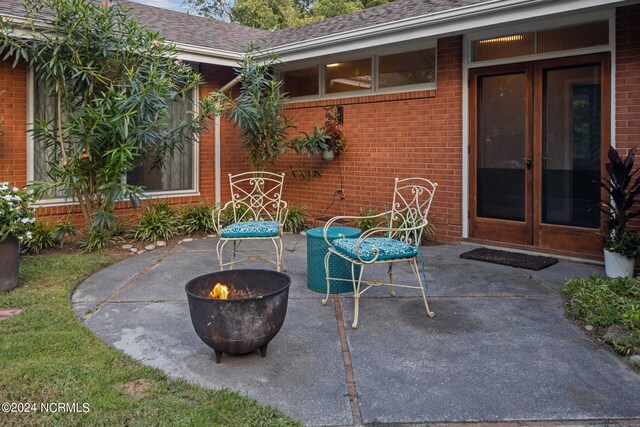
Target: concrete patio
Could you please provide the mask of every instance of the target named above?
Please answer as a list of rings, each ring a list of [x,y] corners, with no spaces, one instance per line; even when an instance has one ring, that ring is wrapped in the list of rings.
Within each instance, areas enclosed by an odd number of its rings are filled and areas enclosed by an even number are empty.
[[[609,351],[595,347],[580,328],[565,318],[559,291],[566,277],[586,276],[603,270],[597,266],[563,261],[539,272],[459,259],[459,254],[474,247],[470,245],[423,247],[429,290],[429,303],[436,316],[428,319],[418,291],[398,289],[398,296],[389,298],[387,288],[374,289],[361,300],[359,330],[350,330],[354,305],[349,293],[336,296],[325,307],[319,303],[323,296],[306,288],[306,237],[290,235],[285,236],[285,260],[292,280],[287,317],[279,335],[270,343],[268,356],[263,360],[258,352],[243,356],[224,355],[221,364],[215,364],[214,352],[199,339],[191,325],[184,286],[189,279],[214,270],[216,239],[195,240],[129,258],[89,277],[73,294],[73,307],[89,329],[110,344],[146,364],[211,389],[228,388],[277,407],[308,425],[358,425],[364,423],[411,423],[551,421],[570,424],[615,422],[640,426],[640,377]],[[246,268],[274,268],[254,260]],[[402,266],[396,276],[407,275],[410,268]]]

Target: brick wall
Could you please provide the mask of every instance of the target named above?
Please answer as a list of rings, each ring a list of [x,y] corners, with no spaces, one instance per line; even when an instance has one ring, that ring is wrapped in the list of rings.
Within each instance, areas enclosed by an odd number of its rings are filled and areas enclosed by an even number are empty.
[[[310,209],[310,217],[357,214],[361,209],[370,207],[380,211],[390,207],[394,179],[415,176],[428,178],[440,184],[430,212],[437,227],[438,241],[456,241],[461,238],[462,168],[461,88],[462,42],[461,37],[439,39],[437,49],[437,90],[346,98],[341,100],[319,101],[290,104],[286,109],[287,116],[293,118],[300,131],[310,131],[315,123],[323,123],[324,108],[334,105],[344,105],[344,122],[342,129],[347,141],[347,150],[330,162],[324,162],[317,156],[288,154],[277,163],[276,170],[315,168],[323,176],[304,179],[288,175],[285,182],[285,198],[291,204],[306,204]],[[343,201],[335,192],[343,187],[346,197]]]
[[[616,9],[616,61],[615,72],[616,106],[615,127],[616,145],[625,156],[629,149],[640,144],[640,4]]]
[[[0,130],[2,134],[0,138],[0,181],[9,181],[13,185],[23,186],[26,182],[26,130],[27,118],[26,114],[27,98],[27,78],[25,66],[20,65],[16,68],[12,68],[12,61],[2,61],[0,65],[0,92],[5,92],[0,95]]]
[[[315,123],[323,123],[324,107],[339,104],[344,106],[344,133],[347,140],[347,151],[341,154],[332,162],[324,162],[317,157],[290,153],[282,156],[273,169],[279,171],[315,168],[322,176],[306,179],[288,174],[285,183],[285,198],[291,204],[306,204],[310,210],[309,218],[325,215],[356,214],[363,208],[373,208],[379,211],[389,207],[394,177],[423,176],[438,182],[438,190],[431,213],[437,225],[439,240],[454,241],[461,237],[461,157],[461,37],[441,39],[438,44],[438,90],[350,98],[338,100],[288,104],[286,114],[293,119],[299,131],[310,131]],[[15,96],[1,104],[7,132],[3,140],[11,142],[0,147],[3,170],[0,179],[13,181],[22,186],[26,180],[26,75],[24,67],[13,69],[6,61],[2,66],[2,84],[10,88]],[[247,152],[242,148],[238,130],[224,120],[221,129],[222,150],[221,154],[222,200],[228,200],[230,195],[227,174],[250,170]],[[214,129],[212,124],[202,133],[199,145],[200,197],[186,197],[167,199],[171,204],[182,204],[200,200],[213,201],[215,196]],[[200,69],[207,82],[201,89],[201,96],[233,79],[234,71],[226,67],[203,65]],[[63,218],[71,208],[77,223],[81,220],[72,206],[40,208],[39,217],[51,220]],[[138,215],[124,202],[116,212],[125,219]],[[342,201],[336,191],[343,187],[346,198]],[[9,167],[4,158],[13,162]]]

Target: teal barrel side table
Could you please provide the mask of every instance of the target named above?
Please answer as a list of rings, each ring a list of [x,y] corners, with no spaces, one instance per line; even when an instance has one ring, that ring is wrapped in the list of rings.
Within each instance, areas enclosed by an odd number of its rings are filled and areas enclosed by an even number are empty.
[[[324,227],[320,227],[307,230],[307,287],[315,292],[326,293],[326,274],[324,266],[324,258],[328,251],[328,246],[324,239]],[[351,269],[351,263],[335,255],[330,258],[329,263],[330,277],[344,279],[348,281],[335,280],[331,280],[330,285],[330,293],[336,293],[353,292]],[[361,232],[359,228],[349,227],[337,226],[335,227],[329,227],[327,237],[331,242],[342,235],[346,238],[356,238],[360,236]],[[360,267],[356,266],[355,272],[356,276],[360,274]]]

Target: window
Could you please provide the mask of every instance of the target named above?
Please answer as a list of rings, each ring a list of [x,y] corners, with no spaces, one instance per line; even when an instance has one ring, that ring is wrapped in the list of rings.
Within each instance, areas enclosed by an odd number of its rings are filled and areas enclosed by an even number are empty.
[[[473,57],[473,61],[483,61],[529,55],[535,54],[535,33],[525,33],[523,34],[516,34],[505,36],[481,40],[474,42]]]
[[[177,151],[173,157],[165,161],[164,167],[153,167],[154,157],[146,158],[133,170],[127,174],[126,178],[128,183],[145,187],[145,191],[151,192],[168,191],[196,191],[196,181],[195,177],[197,152],[194,141],[185,145],[182,152]],[[34,97],[33,111],[34,122],[40,120],[50,124],[55,118],[55,100],[47,94],[44,84],[35,76],[33,89]],[[32,156],[31,161],[33,173],[30,180],[52,182],[48,175],[49,168],[49,162],[56,152],[52,147],[46,147],[42,141],[37,141],[32,139]],[[175,102],[170,107],[171,121],[173,125],[179,123],[185,114],[193,108],[192,103],[185,99],[181,102]],[[64,191],[60,189],[56,192],[51,192],[44,197],[55,202],[64,197]]]
[[[472,46],[472,58],[473,62],[495,60],[537,54],[541,54],[604,46],[609,45],[609,29],[608,20],[590,23],[539,31],[508,35],[473,41]]]
[[[380,91],[405,91],[423,89],[434,89],[436,81],[436,47],[431,47],[418,50],[396,53],[388,47],[380,54],[375,54],[366,58],[355,60],[329,60],[325,63],[303,68],[291,69],[286,69],[279,74],[284,86],[284,90],[292,99],[306,97],[322,97],[356,96],[366,92],[373,93]]]
[[[371,57],[354,61],[330,63],[326,65],[325,91],[327,94],[356,91],[361,90],[371,90],[372,86]]]
[[[319,67],[317,66],[301,69],[281,72],[281,79],[283,80],[285,89],[288,93],[290,97],[297,97],[319,95]]]
[[[127,175],[127,183],[144,187],[146,192],[171,191],[185,191],[194,190],[194,178],[195,142],[185,143],[182,152],[176,151],[173,157],[165,160],[163,167],[158,166],[154,168],[155,157],[151,156],[140,160],[140,163],[131,171]],[[172,126],[177,126],[180,122],[185,114],[189,112],[192,108],[192,104],[186,99],[171,104],[170,109],[171,116],[170,121]]]
[[[538,53],[545,53],[607,45],[609,42],[608,21],[599,22],[538,32],[537,37],[537,49]]]
[[[429,83],[435,82],[435,48],[383,56],[379,56],[379,80],[378,87],[382,88]]]

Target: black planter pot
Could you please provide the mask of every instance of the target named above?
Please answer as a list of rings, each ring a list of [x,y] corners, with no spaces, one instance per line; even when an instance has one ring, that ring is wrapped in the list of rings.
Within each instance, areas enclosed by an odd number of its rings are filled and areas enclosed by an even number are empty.
[[[18,240],[14,236],[10,235],[6,240],[0,242],[0,291],[8,291],[14,289],[18,284],[19,258],[20,249]]]

